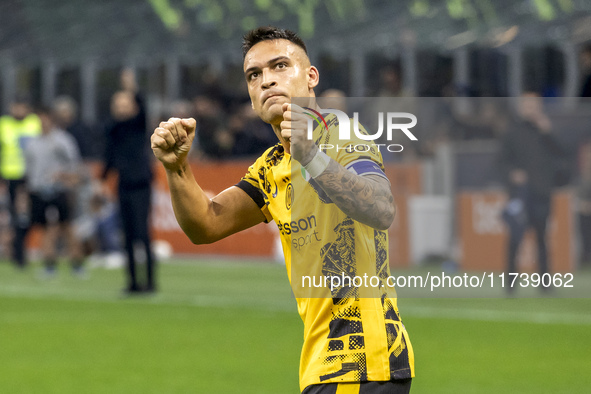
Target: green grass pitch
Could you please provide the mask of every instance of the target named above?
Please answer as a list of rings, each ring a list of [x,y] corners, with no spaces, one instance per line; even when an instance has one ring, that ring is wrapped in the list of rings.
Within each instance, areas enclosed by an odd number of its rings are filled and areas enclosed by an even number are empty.
[[[37,278],[38,266],[19,273],[5,261],[0,262],[0,393],[226,393],[281,394],[298,393],[298,369],[303,325],[296,311],[284,267],[268,263],[180,259],[159,266],[160,292],[154,296],[121,298],[122,271],[93,269],[88,280],[78,280],[70,276],[65,264],[55,279],[45,282]],[[520,299],[466,298],[462,299],[400,298],[399,308],[415,349],[416,375],[411,393],[589,393],[591,385],[591,299]]]

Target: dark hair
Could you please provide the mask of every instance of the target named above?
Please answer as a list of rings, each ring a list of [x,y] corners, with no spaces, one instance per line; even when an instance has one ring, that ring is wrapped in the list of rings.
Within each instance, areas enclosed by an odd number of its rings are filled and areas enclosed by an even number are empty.
[[[307,55],[307,49],[305,44],[301,38],[296,33],[292,31],[271,26],[257,28],[250,31],[243,36],[242,46],[243,58],[253,46],[260,42],[268,40],[285,39],[295,44],[303,49]]]

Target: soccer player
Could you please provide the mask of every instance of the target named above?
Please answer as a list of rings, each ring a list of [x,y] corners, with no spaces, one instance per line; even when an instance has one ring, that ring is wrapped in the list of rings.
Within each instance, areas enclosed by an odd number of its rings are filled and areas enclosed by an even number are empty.
[[[153,152],[165,167],[175,215],[184,232],[195,244],[210,243],[262,222],[275,221],[280,230],[287,268],[304,326],[304,340],[300,365],[300,389],[304,393],[408,393],[414,373],[414,354],[394,299],[382,288],[374,290],[375,297],[360,297],[359,289],[340,285],[325,297],[303,297],[297,274],[319,272],[325,275],[346,271],[348,275],[371,271],[382,280],[388,275],[387,229],[393,221],[395,210],[389,182],[385,176],[380,153],[374,150],[360,155],[349,150],[321,152],[317,143],[337,142],[338,121],[334,115],[326,116],[314,130],[312,141],[307,138],[307,111],[322,111],[315,103],[314,89],[319,81],[319,72],[309,61],[305,44],[295,33],[272,27],[261,27],[246,34],[243,42],[244,72],[253,108],[260,118],[271,125],[280,143],[268,149],[248,170],[246,175],[236,185],[209,199],[195,180],[186,158],[195,133],[195,119],[171,118],[155,129],[151,139]],[[292,98],[306,98],[311,109],[306,110],[292,103]],[[302,174],[298,188],[291,184]]]

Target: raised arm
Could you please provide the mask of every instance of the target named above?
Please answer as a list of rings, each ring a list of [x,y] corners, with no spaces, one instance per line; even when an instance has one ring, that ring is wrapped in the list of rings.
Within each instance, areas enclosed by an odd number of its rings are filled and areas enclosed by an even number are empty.
[[[194,138],[196,122],[193,118],[186,119],[172,118],[165,122],[161,122],[159,127],[155,129],[151,139],[151,145],[155,156],[161,161],[165,168],[175,216],[182,229],[192,242],[196,244],[211,243],[264,221],[265,217],[255,202],[243,191],[236,187],[230,187],[213,198],[209,199],[194,178],[187,156]]]
[[[319,185],[342,211],[355,220],[379,230],[385,230],[392,224],[395,214],[395,207],[389,181],[384,177],[377,175],[358,175],[346,169],[340,164],[322,153],[319,153],[319,149],[314,142],[306,138],[307,128],[307,118],[300,107],[294,105],[284,104],[284,120],[281,124],[281,134],[290,141],[291,156],[306,168],[313,159],[317,164],[319,160],[317,154],[321,154],[323,162],[317,174],[311,174]]]

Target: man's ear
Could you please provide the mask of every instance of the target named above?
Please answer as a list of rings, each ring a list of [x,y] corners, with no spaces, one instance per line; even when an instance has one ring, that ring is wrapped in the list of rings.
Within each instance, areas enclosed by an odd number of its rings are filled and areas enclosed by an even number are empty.
[[[313,89],[314,88],[318,85],[319,81],[319,74],[318,69],[314,66],[310,66],[308,70],[308,85],[309,89]]]

